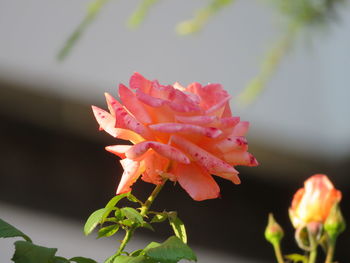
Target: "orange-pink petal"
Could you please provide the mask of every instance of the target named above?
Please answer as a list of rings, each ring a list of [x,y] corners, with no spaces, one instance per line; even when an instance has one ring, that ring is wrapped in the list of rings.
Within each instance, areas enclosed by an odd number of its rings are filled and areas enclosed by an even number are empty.
[[[192,160],[202,167],[206,169],[210,173],[222,177],[231,181],[236,184],[240,183],[238,176],[238,172],[232,166],[208,152],[201,148],[195,144],[181,137],[176,135],[171,135],[171,142],[175,144],[192,158]]]
[[[219,187],[215,181],[209,173],[204,169],[193,163],[188,165],[184,164],[177,164],[172,172],[175,176],[179,183],[194,200],[199,201],[216,198],[219,197],[220,191]]]
[[[218,121],[218,118],[215,116],[200,115],[192,116],[186,116],[176,115],[175,118],[178,121],[184,123],[198,125],[207,125],[215,121]]]
[[[246,151],[248,148],[248,144],[246,138],[242,136],[231,136],[233,135],[229,136],[223,140],[219,141],[220,142],[216,143],[216,147],[222,152],[224,153],[229,152],[235,150]]]
[[[143,155],[150,149],[152,149],[159,154],[173,161],[187,164],[191,162],[190,161],[188,157],[178,149],[172,146],[158,142],[150,141],[146,141],[137,144],[133,146],[128,150],[125,153],[126,157],[134,160],[139,158]]]
[[[105,149],[110,152],[118,156],[123,159],[126,158],[125,153],[133,146],[131,145],[113,145],[109,146],[106,146]]]
[[[155,124],[149,125],[149,128],[155,131],[174,134],[175,133],[185,133],[202,135],[211,138],[215,138],[221,135],[222,131],[220,129],[212,127],[204,127],[196,125],[191,124],[175,123],[158,123],[160,124]]]
[[[119,87],[119,96],[124,106],[139,122],[148,124],[152,122],[151,117],[143,106],[132,91],[122,84],[120,84]]]
[[[224,154],[223,157],[226,162],[231,164],[234,165],[257,166],[258,164],[258,163],[256,159],[251,153],[244,151],[232,151]]]
[[[245,121],[241,121],[243,122],[240,122],[235,126],[233,132],[231,133],[235,136],[245,136],[248,131],[249,127],[249,122]]]
[[[139,177],[143,171],[145,167],[140,166],[140,162],[128,159],[124,159],[120,161],[120,162],[124,170],[122,177],[117,189],[116,194],[120,194],[124,193],[129,192],[131,191],[131,187],[134,183]]]

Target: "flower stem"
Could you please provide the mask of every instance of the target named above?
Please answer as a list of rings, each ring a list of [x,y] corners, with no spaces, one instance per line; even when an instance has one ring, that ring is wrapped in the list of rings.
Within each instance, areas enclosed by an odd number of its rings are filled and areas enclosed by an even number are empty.
[[[284,263],[284,260],[282,255],[281,248],[279,242],[273,242],[273,246],[276,258],[278,263]]]
[[[165,179],[164,182],[156,186],[151,194],[141,207],[141,212],[139,213],[143,216],[146,216],[150,207],[159,193],[163,187],[166,181]],[[121,254],[124,250],[128,242],[129,242],[133,235],[137,227],[137,225],[133,224],[130,228],[126,229],[126,232],[123,240],[122,241],[117,253],[116,254],[117,256]]]
[[[330,240],[328,249],[327,250],[327,254],[325,263],[332,263],[333,261],[334,254],[335,250],[336,240]]]
[[[156,186],[151,194],[141,207],[141,212],[139,213],[143,216],[146,216],[150,207],[159,193],[163,187],[166,181],[166,179],[163,183]]]
[[[116,255],[120,255],[124,250],[125,247],[130,240],[132,236],[134,231],[135,231],[135,228],[129,228],[131,229],[127,229],[124,237]]]

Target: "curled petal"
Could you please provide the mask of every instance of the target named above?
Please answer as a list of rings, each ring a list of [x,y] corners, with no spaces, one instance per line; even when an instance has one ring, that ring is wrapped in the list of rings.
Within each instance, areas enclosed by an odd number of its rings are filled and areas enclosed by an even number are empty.
[[[237,175],[239,173],[232,166],[196,145],[189,141],[183,138],[176,135],[173,135],[171,138],[172,143],[176,144],[178,147],[191,156],[192,160],[196,162],[210,173],[224,178],[229,180],[236,184],[241,183]]]
[[[120,161],[120,162],[124,170],[121,180],[118,186],[116,194],[120,194],[124,193],[129,192],[131,191],[131,187],[133,184],[138,178],[145,168],[139,165],[141,164],[137,161],[135,161],[128,159],[124,159]]]
[[[133,146],[131,145],[111,145],[113,146],[109,146],[105,147],[106,150],[122,158],[122,159],[126,158],[125,153]]]
[[[232,135],[217,143],[216,146],[220,151],[224,153],[236,150],[245,151],[247,150],[248,146],[248,144],[246,138],[242,136],[232,136]]]
[[[231,98],[229,95],[228,97],[224,98],[222,99],[224,100],[219,101],[214,105],[207,109],[205,113],[209,115],[209,114],[213,114],[217,116],[222,116],[225,109],[224,107],[225,107],[227,103]]]
[[[187,133],[193,133],[201,135],[212,138],[215,138],[221,135],[222,131],[216,128],[212,127],[203,127],[196,125],[191,124],[173,123],[161,123],[157,124],[149,125],[149,128],[156,131],[166,133],[176,133],[180,132]]]
[[[129,140],[135,143],[139,142],[144,140],[141,136],[129,130],[119,128],[115,128],[116,118],[107,112],[95,106],[91,106],[95,117],[97,121],[100,126],[100,130],[104,130],[108,133],[114,137],[119,138],[125,140]]]
[[[148,93],[151,91],[152,87],[152,81],[150,81],[145,78],[140,74],[136,72],[131,76],[129,83],[131,89],[141,90],[146,93]]]
[[[227,118],[223,118],[219,119],[220,122],[219,127],[222,128],[232,128],[236,126],[240,121],[240,118],[238,117],[225,117]]]
[[[181,122],[184,123],[198,125],[206,125],[211,123],[218,119],[216,116],[198,115],[200,116],[184,116],[176,115],[175,118],[176,120]]]
[[[164,105],[166,101],[164,99],[158,98],[152,96],[147,94],[140,90],[137,90],[136,92],[136,96],[139,100],[147,105],[151,106],[152,107],[156,107],[156,108],[160,107]]]
[[[143,106],[132,91],[122,84],[120,84],[119,87],[119,95],[122,102],[124,106],[136,119],[142,123],[151,123],[151,118],[150,116]]]
[[[216,198],[219,196],[220,192],[219,186],[217,184],[210,174],[204,169],[193,163],[188,165],[184,164],[177,164],[172,172],[175,176],[181,187],[185,189],[186,191],[194,200],[199,201]]]
[[[172,146],[165,144],[157,142],[151,141],[146,141],[137,144],[133,146],[126,152],[125,153],[126,157],[130,159],[136,159],[140,157],[144,154],[150,149],[152,149],[159,154],[171,160],[178,162],[187,164],[191,162],[190,161],[189,159],[186,155],[176,148]]]
[[[229,163],[233,165],[238,165],[253,166],[257,166],[258,164],[258,163],[255,157],[250,153],[243,151],[233,151],[224,154],[224,160]]]
[[[241,121],[243,122],[240,122],[235,126],[233,132],[231,133],[235,136],[245,136],[248,131],[249,127],[249,122],[245,121]]]

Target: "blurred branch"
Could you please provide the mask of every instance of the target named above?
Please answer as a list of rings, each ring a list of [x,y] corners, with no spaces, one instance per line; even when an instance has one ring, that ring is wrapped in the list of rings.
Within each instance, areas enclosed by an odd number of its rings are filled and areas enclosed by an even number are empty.
[[[88,26],[93,22],[100,11],[100,9],[110,0],[95,0],[89,4],[87,12],[83,20],[68,38],[63,47],[58,53],[57,57],[60,61],[64,60],[71,51],[73,47],[77,42],[80,38]]]
[[[212,0],[210,4],[207,6],[197,11],[194,17],[195,18],[189,19],[191,20],[184,21],[177,25],[176,30],[180,35],[186,35],[195,33],[200,31],[212,16],[219,12],[221,10],[234,2],[234,0]]]
[[[311,29],[312,26],[316,25],[320,25],[324,26],[336,18],[336,11],[339,6],[339,2],[344,4],[345,0],[270,0],[272,4],[274,4],[278,11],[286,17],[288,22],[288,26],[284,35],[280,39],[276,41],[272,48],[268,51],[261,65],[259,73],[248,84],[238,97],[238,101],[241,106],[246,106],[254,101],[263,92],[266,87],[268,82],[276,71],[283,58],[288,52],[297,38],[298,33],[302,30]]]
[[[140,4],[133,14],[132,14],[128,20],[128,26],[131,28],[135,28],[139,27],[141,23],[142,23],[149,12],[149,10],[160,0],[142,0]]]

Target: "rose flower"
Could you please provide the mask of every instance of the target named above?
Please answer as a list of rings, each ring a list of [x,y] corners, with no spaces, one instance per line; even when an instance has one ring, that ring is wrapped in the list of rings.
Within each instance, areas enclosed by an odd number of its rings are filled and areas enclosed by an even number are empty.
[[[100,126],[100,128],[116,138],[129,141],[134,145],[115,145],[106,147],[106,150],[122,158],[121,163],[124,170],[121,180],[117,189],[117,194],[129,192],[133,183],[141,176],[142,180],[155,184],[162,184],[165,178],[178,182],[189,194],[195,200],[204,200],[218,197],[220,191],[219,187],[211,175],[215,175],[231,181],[236,184],[240,183],[238,172],[233,166],[239,165],[252,166],[259,165],[253,155],[247,152],[247,141],[244,135],[248,132],[249,123],[240,121],[239,117],[233,117],[229,105],[230,95],[218,84],[210,84],[203,86],[198,83],[193,83],[185,88],[178,84],[164,86],[155,81],[148,80],[136,72],[130,79],[130,89],[120,83],[119,90],[120,102],[108,94],[105,94],[109,110],[109,113],[95,106],[92,106],[95,117]]]
[[[291,207],[289,210],[290,217],[293,225],[296,229],[303,227],[310,223],[318,223],[323,224],[327,218],[333,206],[341,200],[341,193],[339,190],[335,189],[333,185],[326,175],[322,174],[315,174],[304,182],[304,188],[299,189],[295,194],[292,203]]]

